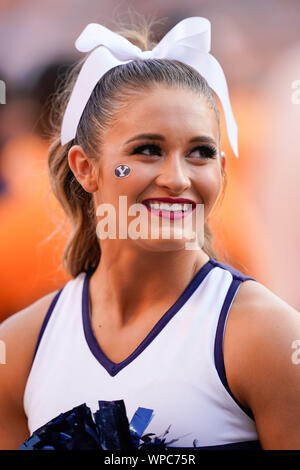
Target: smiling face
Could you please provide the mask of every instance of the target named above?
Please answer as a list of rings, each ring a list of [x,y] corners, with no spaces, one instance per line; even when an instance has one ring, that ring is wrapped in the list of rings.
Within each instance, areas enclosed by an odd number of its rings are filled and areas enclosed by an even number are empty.
[[[78,169],[85,156],[76,145],[69,152],[69,163],[75,175],[85,189],[94,193],[95,207],[107,202],[114,206],[118,215],[120,196],[127,196],[127,208],[136,203],[141,203],[147,205],[147,215],[149,224],[148,239],[129,240],[141,247],[152,250],[177,250],[182,248],[189,237],[174,238],[174,234],[178,228],[174,220],[195,216],[195,209],[190,213],[182,212],[185,203],[204,205],[204,219],[207,219],[219,195],[222,184],[222,170],[225,165],[225,157],[220,157],[219,144],[218,123],[214,110],[208,105],[207,100],[190,90],[168,88],[160,85],[132,99],[126,108],[119,112],[113,125],[108,128],[104,136],[93,182],[88,171],[80,173]],[[170,226],[171,230],[170,239],[154,239],[150,237],[151,218],[158,218],[162,221],[161,216],[171,217]],[[118,178],[115,174],[115,169],[120,165],[127,165],[130,169],[129,175],[124,178]],[[171,203],[175,201],[182,206],[171,206],[157,205],[166,202]],[[128,225],[134,217],[127,216]]]

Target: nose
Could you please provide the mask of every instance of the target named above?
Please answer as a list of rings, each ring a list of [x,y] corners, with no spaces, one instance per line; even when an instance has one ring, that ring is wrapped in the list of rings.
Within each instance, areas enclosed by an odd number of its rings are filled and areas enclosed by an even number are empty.
[[[156,184],[162,188],[166,189],[170,193],[174,195],[181,194],[192,185],[188,174],[188,170],[185,166],[184,162],[182,162],[180,156],[172,155],[170,153],[161,165],[159,174],[156,179]]]

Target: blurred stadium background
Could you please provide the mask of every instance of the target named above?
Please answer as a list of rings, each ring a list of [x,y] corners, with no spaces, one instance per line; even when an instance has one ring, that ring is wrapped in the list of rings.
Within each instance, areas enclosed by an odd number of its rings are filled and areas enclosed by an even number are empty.
[[[58,78],[81,55],[75,51],[74,41],[88,22],[98,22],[114,30],[119,21],[128,22],[142,15],[147,19],[161,19],[154,27],[154,39],[158,40],[181,19],[190,16],[205,16],[212,22],[212,54],[219,60],[226,74],[234,113],[239,127],[239,159],[235,158],[229,147],[223,122],[222,148],[228,153],[227,171],[228,183],[223,203],[214,211],[211,222],[216,248],[223,260],[254,277],[300,311],[300,221],[299,217],[300,195],[300,105],[292,103],[292,83],[300,78],[300,0],[147,0],[6,0],[0,1],[0,78],[6,83],[6,104],[0,104],[0,321],[28,305],[43,295],[61,287],[69,278],[61,266],[61,257],[69,228],[62,212],[50,192],[47,175],[48,119],[48,104]]]

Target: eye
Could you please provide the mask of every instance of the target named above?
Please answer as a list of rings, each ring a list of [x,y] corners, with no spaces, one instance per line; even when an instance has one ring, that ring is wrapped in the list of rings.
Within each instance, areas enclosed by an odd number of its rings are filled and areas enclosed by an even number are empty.
[[[204,146],[199,146],[195,148],[191,151],[189,155],[193,154],[193,153],[198,151],[200,153],[200,158],[208,159],[211,159],[216,158],[217,154],[217,151],[215,147],[214,146],[202,145]],[[199,157],[195,157],[198,158],[199,158]]]
[[[159,146],[152,144],[144,144],[140,146],[135,148],[131,153],[132,154],[141,154],[146,156],[150,156],[155,155],[161,156],[161,150]]]

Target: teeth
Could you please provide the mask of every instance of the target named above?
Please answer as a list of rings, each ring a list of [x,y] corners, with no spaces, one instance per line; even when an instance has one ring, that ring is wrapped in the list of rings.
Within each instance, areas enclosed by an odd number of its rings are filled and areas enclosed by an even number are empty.
[[[179,204],[175,203],[175,204],[170,205],[169,210],[178,211],[180,211],[184,210],[184,205]]]
[[[176,203],[172,204],[161,202],[163,203],[155,202],[150,202],[149,205],[151,209],[159,210],[164,211],[186,211],[192,208],[192,204],[186,204]]]

